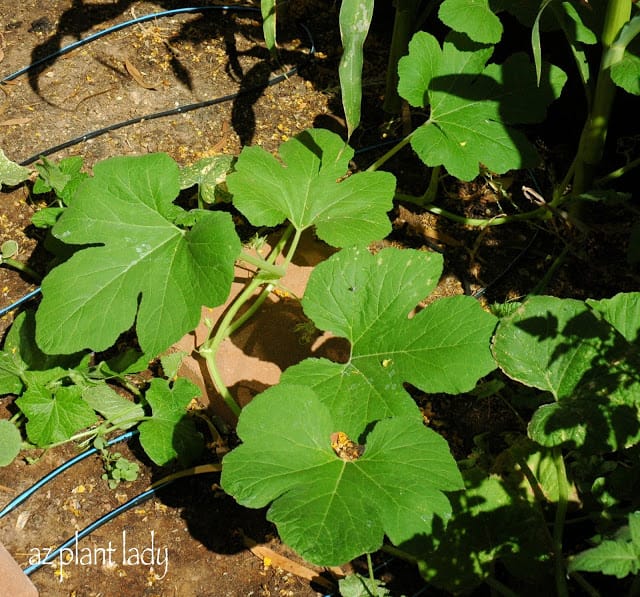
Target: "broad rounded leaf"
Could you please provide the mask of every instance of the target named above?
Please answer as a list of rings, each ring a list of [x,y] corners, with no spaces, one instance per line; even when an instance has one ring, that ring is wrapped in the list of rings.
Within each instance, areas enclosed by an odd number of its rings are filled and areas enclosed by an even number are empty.
[[[628,303],[622,296],[608,302],[593,301],[593,306],[617,323],[613,325],[582,301],[535,295],[501,320],[494,338],[493,352],[500,368],[509,376],[525,384],[551,393],[557,402],[540,407],[530,422],[529,433],[534,440],[548,447],[568,444],[592,452],[610,451],[630,446],[640,441],[640,383],[637,378],[637,371],[640,366],[637,350],[620,331],[626,335],[635,337],[637,322],[628,321],[636,309],[631,298]]]
[[[510,377],[524,384],[550,392],[558,399],[571,395],[598,352],[593,342],[586,341],[607,333],[607,326],[596,318],[582,301],[544,296],[533,296],[510,315],[501,320],[494,339],[493,351],[500,368]]]
[[[395,187],[395,178],[391,174],[383,172],[360,172],[344,179],[354,152],[338,135],[324,129],[311,129],[280,145],[281,162],[260,147],[245,147],[238,158],[234,173],[227,178],[227,185],[233,196],[234,205],[256,226],[275,226],[288,219],[299,232],[314,225],[319,237],[331,245],[341,247],[383,238],[391,230],[387,211],[391,210]]]
[[[488,0],[446,0],[441,4],[438,14],[441,21],[454,30],[466,34],[473,40],[480,43],[493,44],[497,43],[501,38],[503,29],[499,18],[490,10]]]
[[[434,516],[447,520],[450,513],[449,501],[442,492],[462,489],[462,479],[444,439],[414,418],[399,417],[378,422],[364,440],[363,453],[352,459],[343,459],[332,447],[332,435],[342,430],[342,422],[331,414],[310,388],[281,383],[256,397],[241,413],[237,430],[244,443],[224,458],[221,485],[244,506],[262,507],[273,501],[267,517],[277,525],[282,540],[311,562],[321,565],[338,565],[363,553],[375,551],[381,546],[384,534],[397,544],[419,533],[429,534]]]
[[[142,351],[155,356],[197,325],[203,305],[214,306],[226,300],[233,276],[234,261],[240,250],[240,243],[229,215],[217,212],[199,212],[194,226],[186,231],[172,223],[186,213],[172,202],[180,190],[178,165],[164,153],[143,156],[111,158],[95,165],[93,177],[80,186],[71,205],[56,223],[52,233],[63,242],[76,245],[91,245],[76,252],[70,259],[54,269],[42,282],[43,299],[37,314],[37,343],[45,352],[67,354],[87,347],[97,351],[110,347],[121,333],[129,329],[135,322]]]
[[[493,171],[500,173],[535,163],[537,156],[534,148],[522,133],[509,127],[509,124],[536,122],[543,118],[548,103],[558,97],[566,78],[562,72],[555,67],[544,65],[545,77],[541,86],[537,87],[535,70],[532,64],[520,55],[511,58],[501,65],[486,65],[493,52],[493,47],[476,44],[461,34],[451,33],[446,39],[441,49],[434,37],[424,32],[417,32],[409,44],[409,54],[399,61],[399,93],[413,105],[429,107],[429,119],[414,132],[411,138],[411,145],[423,162],[430,166],[443,165],[452,175],[467,181],[478,175],[480,162]]]
[[[475,299],[461,296],[436,301],[410,317],[420,302],[434,290],[442,271],[442,258],[439,254],[389,248],[373,255],[363,248],[342,250],[316,267],[310,278],[303,302],[304,311],[317,327],[349,340],[352,346],[348,363],[335,363],[320,359],[308,359],[284,371],[282,381],[309,384],[335,415],[344,421],[349,436],[358,437],[370,421],[393,416],[416,416],[415,405],[402,384],[409,383],[427,392],[459,393],[472,389],[479,378],[496,368],[490,352],[490,339],[497,320],[484,311]]]
[[[548,558],[544,522],[539,510],[533,503],[523,499],[524,492],[512,489],[496,475],[488,476],[484,470],[473,468],[464,472],[466,491],[451,495],[451,501],[453,510],[452,517],[446,528],[436,528],[430,537],[420,537],[402,548],[418,558],[420,572],[429,583],[452,594],[470,594],[490,576],[496,561],[500,560],[507,568],[524,561],[527,575],[518,576],[539,575],[546,569],[545,562]]]

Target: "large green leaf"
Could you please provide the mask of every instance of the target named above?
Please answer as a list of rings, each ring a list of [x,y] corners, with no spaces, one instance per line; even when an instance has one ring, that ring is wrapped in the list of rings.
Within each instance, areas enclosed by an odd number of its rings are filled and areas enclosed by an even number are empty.
[[[164,153],[135,157],[118,157],[105,160],[95,166],[94,175],[80,186],[71,205],[56,223],[52,233],[67,244],[86,245],[48,275],[42,282],[43,299],[37,314],[37,342],[45,352],[66,354],[82,349],[104,350],[135,323],[141,348],[145,353],[156,355],[197,325],[203,305],[214,306],[226,300],[233,275],[233,263],[240,250],[240,244],[229,215],[217,212],[199,212],[195,225],[189,230],[180,229],[173,222],[185,215],[185,211],[172,203],[181,188],[178,165]]]
[[[637,334],[637,321],[631,321],[637,312],[638,294],[628,295],[620,295],[614,299],[600,302],[592,301],[595,311],[582,301],[541,296],[532,297],[500,322],[494,340],[493,352],[500,367],[507,375],[527,385],[550,392],[556,402],[539,407],[530,422],[529,433],[533,439],[546,446],[566,444],[581,446],[588,450],[603,451],[625,447],[640,441],[639,409],[640,405],[640,359],[637,348],[628,341]]]
[[[26,426],[27,435],[30,441],[41,448],[51,444],[68,440],[74,433],[95,423],[97,419],[96,413],[81,397],[82,389],[77,386],[72,386],[59,388],[54,396],[51,391],[43,386],[34,385],[28,388],[22,396],[16,400],[16,404],[28,419]]]
[[[439,300],[422,309],[413,318],[408,315],[434,290],[442,271],[442,259],[439,254],[389,248],[373,255],[363,248],[342,250],[315,268],[310,278],[303,302],[304,311],[317,327],[349,340],[352,347],[348,363],[336,363],[323,359],[308,359],[284,371],[282,381],[309,385],[343,423],[345,432],[357,439],[370,421],[392,416],[418,416],[413,401],[404,388],[406,382],[428,392],[460,393],[472,389],[479,378],[496,367],[490,352],[490,339],[496,320],[482,309],[479,303],[470,297],[460,296]]]
[[[417,32],[409,45],[409,54],[401,59],[398,66],[400,95],[416,107],[430,107],[429,119],[414,132],[411,139],[412,147],[428,166],[442,165],[453,175],[464,180],[471,180],[478,174],[481,163],[493,171],[500,173],[534,164],[536,160],[536,151],[523,134],[508,125],[535,122],[543,118],[548,104],[559,95],[567,76],[555,66],[544,64],[542,85],[538,88],[534,66],[522,55],[516,54],[500,65],[486,63],[493,53],[493,48],[474,43],[461,34],[453,33],[448,36],[441,48],[433,36],[425,32]]]
[[[315,225],[318,236],[331,245],[340,247],[369,242],[384,237],[390,230],[389,219],[386,214],[391,209],[396,181],[391,174],[383,172],[361,172],[345,178],[354,151],[337,135],[324,129],[311,129],[280,145],[279,151],[283,164],[260,147],[244,147],[235,166],[236,171],[227,177],[227,185],[233,196],[234,205],[256,226],[275,226],[288,219],[299,231]]]
[[[489,9],[489,0],[444,0],[441,5],[438,14],[441,21],[454,30],[466,34],[474,41],[482,43],[493,44],[497,43],[501,38],[503,29],[499,18]]]
[[[434,516],[447,520],[451,507],[443,492],[462,489],[462,479],[444,439],[423,425],[419,418],[400,417],[377,422],[364,441],[364,452],[352,459],[339,456],[332,446],[332,435],[343,430],[343,420],[332,414],[309,387],[280,384],[256,397],[241,413],[237,431],[244,444],[224,457],[221,485],[242,504],[251,507],[262,507],[273,501],[267,517],[276,524],[282,539],[309,561],[322,565],[337,565],[363,553],[378,550],[385,534],[396,544],[409,539],[417,533],[429,534]]]
[[[347,124],[348,139],[359,124],[361,116],[362,84],[363,52],[363,46],[369,30],[374,8],[374,0],[343,0],[340,7],[339,20],[340,33],[343,47],[343,52],[339,66],[339,74],[343,107]]]
[[[451,496],[453,512],[448,525],[435,528],[431,536],[417,537],[402,548],[418,558],[421,575],[430,583],[452,594],[469,594],[492,574],[495,564],[499,560],[520,578],[530,580],[533,576],[542,585],[545,571],[544,561],[548,558],[549,545],[545,531],[545,522],[535,504],[525,499],[526,493],[510,487],[496,475],[488,476],[482,470],[474,468],[464,472],[465,491]]]
[[[183,466],[188,465],[199,455],[203,448],[203,437],[197,432],[193,419],[187,415],[186,410],[190,402],[201,393],[199,388],[184,378],[180,378],[171,386],[166,380],[155,378],[151,383],[145,397],[152,409],[152,415],[150,419],[143,422],[139,425],[140,442],[148,456],[157,464],[161,466],[166,465],[176,457]]]

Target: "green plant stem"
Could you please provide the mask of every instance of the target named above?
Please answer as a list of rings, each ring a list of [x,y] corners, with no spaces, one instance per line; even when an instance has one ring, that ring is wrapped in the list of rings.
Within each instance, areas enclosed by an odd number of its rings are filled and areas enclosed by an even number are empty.
[[[369,578],[371,582],[373,588],[376,586],[374,572],[371,555],[370,553],[366,553],[367,565],[368,566]]]
[[[540,219],[545,219],[550,217],[551,212],[547,207],[543,206],[529,212],[519,214],[500,216],[489,219],[470,218],[453,213],[436,206],[428,205],[424,208],[431,213],[436,215],[440,215],[458,223],[483,228],[489,226],[496,226],[521,221]],[[395,199],[410,202],[418,205],[422,205],[421,198],[410,195],[399,193],[395,193]]]
[[[626,174],[631,170],[640,166],[640,157],[639,157],[625,165],[600,178],[598,178],[595,182],[596,185],[603,185],[612,181],[616,180]]]
[[[566,571],[563,553],[563,532],[568,503],[568,483],[564,461],[561,449],[555,446],[552,451],[552,456],[556,472],[558,487],[558,500],[553,530],[556,589],[558,597],[567,597],[568,593],[566,578]]]
[[[390,114],[399,114],[402,102],[397,90],[398,82],[398,62],[402,56],[408,53],[408,45],[416,24],[417,0],[395,0],[396,5],[391,44],[386,75],[386,83],[383,106],[384,111]]]
[[[548,269],[543,277],[529,294],[528,296],[534,295],[538,295],[542,293],[557,270],[564,261],[570,249],[568,245],[566,245],[550,267]]]
[[[276,278],[280,278],[284,276],[285,271],[282,266],[276,266],[263,259],[243,250],[238,259],[256,267],[263,272],[273,275]]]
[[[601,39],[603,50],[592,107],[580,139],[577,158],[573,189],[574,194],[584,193],[592,187],[595,170],[602,158],[612,106],[616,91],[616,86],[612,80],[610,74],[611,67],[622,59],[625,47],[621,44],[614,44],[615,40],[623,27],[631,17],[631,0],[609,0]]]
[[[265,283],[265,279],[259,275],[263,270],[259,269],[255,276],[249,281],[243,290],[230,305],[212,337],[207,340],[201,347],[199,352],[205,359],[210,376],[216,388],[227,405],[237,418],[242,410],[225,385],[216,363],[217,353],[223,341],[233,333],[254,314],[275,286],[268,282],[263,290],[246,312],[236,319],[239,311],[254,295],[257,289]],[[294,231],[293,225],[289,225],[278,242],[272,250],[266,260],[258,260],[258,268],[263,261],[270,268],[269,275],[273,280],[276,270],[280,271],[283,276],[300,241],[301,231],[295,229],[295,234],[283,265],[277,270],[274,266],[275,260],[283,251],[286,244]],[[243,259],[247,254],[243,254]]]
[[[92,436],[105,435],[117,430],[122,431],[122,426],[123,422],[118,423],[120,424],[108,426],[108,421],[105,421],[97,427],[76,434],[65,440],[63,440],[44,446],[43,449],[49,449],[81,440],[86,440],[86,438],[92,438]],[[154,417],[148,416],[143,416],[135,419],[132,423],[138,423],[146,420],[150,420]]]
[[[366,171],[375,171],[377,170],[403,148],[410,143],[413,132],[400,141],[395,145],[387,152],[372,164]]]
[[[25,264],[19,261],[12,258],[3,257],[0,262],[2,264],[19,271],[25,274],[35,282],[39,284],[42,278],[40,275],[31,268]]]
[[[222,465],[217,463],[208,463],[210,464],[197,465],[193,467],[167,475],[150,485],[151,488],[162,486],[167,483],[185,477],[216,472],[220,472],[222,469]]]
[[[429,185],[422,198],[422,204],[425,206],[431,204],[436,199],[441,170],[441,166],[437,166],[432,169],[431,174]]]
[[[384,544],[381,549],[383,551],[393,556],[403,560],[409,563],[416,565],[418,564],[418,559],[414,556],[392,545]]]
[[[572,572],[570,575],[580,586],[584,593],[590,597],[600,597],[600,592],[591,585],[580,573],[576,572]]]

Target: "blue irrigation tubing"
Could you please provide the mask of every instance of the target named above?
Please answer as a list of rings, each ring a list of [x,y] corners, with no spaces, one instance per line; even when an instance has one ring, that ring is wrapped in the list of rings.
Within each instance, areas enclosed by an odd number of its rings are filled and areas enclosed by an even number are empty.
[[[0,317],[15,309],[19,307],[26,302],[39,295],[41,291],[41,287],[37,287],[37,288],[31,291],[13,303],[7,306],[0,309]]]
[[[136,18],[113,26],[63,47],[56,51],[1,79],[0,84],[12,80],[42,64],[50,61],[100,37],[139,23],[167,16],[183,13],[203,12],[209,10],[214,10],[260,14],[260,9],[253,6],[211,5],[200,7],[188,7],[159,12],[141,16]],[[240,96],[255,90],[249,89],[212,99],[181,106],[151,114],[126,120],[82,135],[33,155],[19,164],[25,166],[37,161],[40,157],[50,155],[59,151],[118,129],[145,121],[188,112],[233,100]],[[285,80],[298,72],[300,67],[296,66],[266,82],[266,86],[272,86]],[[308,28],[302,24],[301,26],[308,38],[310,46],[307,60],[315,56],[315,43],[312,35]]]
[[[158,490],[174,482],[177,479],[168,479],[167,481],[161,482],[138,495],[91,523],[83,529],[77,532],[63,543],[47,554],[45,558],[34,563],[23,570],[24,574],[28,576],[45,565],[53,562],[63,551],[75,546],[77,542],[122,513],[153,497]]]
[[[1,79],[0,83],[8,82],[20,76],[41,65],[108,34],[116,32],[130,26],[155,19],[168,16],[184,13],[193,13],[204,12],[208,10],[218,10],[232,12],[246,12],[261,13],[260,9],[256,7],[247,6],[209,5],[211,6],[193,7],[187,7],[158,12],[145,15],[120,23],[95,33],[61,48],[53,53],[43,57],[23,68]]]
[[[8,503],[0,512],[0,518],[2,518],[18,506],[24,502],[43,486],[65,471],[79,462],[98,452],[97,448],[91,448],[72,458],[53,470]],[[111,439],[106,442],[106,446],[110,446],[130,439],[138,434],[138,430],[134,429]]]
[[[24,569],[24,574],[28,576],[45,565],[51,563],[65,551],[76,545],[78,541],[121,514],[151,498],[161,489],[171,484],[179,479],[200,474],[208,474],[220,472],[220,467],[212,468],[216,465],[201,465],[176,473],[171,474],[155,483],[149,488],[113,510],[94,521],[68,539],[52,551],[48,553],[46,557],[32,564]]]

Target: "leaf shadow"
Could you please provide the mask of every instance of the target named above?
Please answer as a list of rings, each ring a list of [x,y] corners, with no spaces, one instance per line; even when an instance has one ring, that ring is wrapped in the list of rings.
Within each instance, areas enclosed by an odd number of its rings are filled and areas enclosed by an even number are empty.
[[[640,352],[637,347],[630,343],[611,325],[591,310],[585,310],[568,319],[563,326],[551,311],[544,316],[529,317],[517,322],[516,326],[541,342],[554,338],[558,339],[546,363],[542,364],[542,368],[550,368],[559,358],[571,358],[576,361],[573,367],[580,373],[554,404],[546,406],[551,409],[544,419],[544,432],[550,436],[581,427],[584,431],[584,439],[581,448],[590,453],[608,452],[637,441],[640,435],[640,399],[637,392],[640,387]],[[573,440],[563,444],[569,447],[578,447]],[[588,354],[588,362],[583,361]],[[613,440],[613,446],[609,440],[610,436]]]
[[[490,482],[497,486],[488,496],[509,496],[491,501],[485,496],[477,492],[487,479],[484,471],[473,469],[466,474],[466,491],[448,494],[453,512],[452,518],[446,523],[440,518],[434,518],[431,535],[419,534],[397,547],[417,558],[421,573],[431,585],[454,594],[469,594],[482,585],[488,577],[511,577],[507,584],[520,586],[523,594],[534,594],[535,588],[542,589],[553,585],[553,566],[550,556],[552,548],[545,528],[546,522],[540,509],[525,495],[523,490],[510,487],[504,479],[493,475]]]
[[[281,70],[281,66],[274,63],[264,45],[259,12],[240,12],[237,20],[233,11],[213,10],[203,10],[197,17],[182,24],[178,32],[168,37],[166,41],[166,51],[170,55],[168,63],[174,78],[192,92],[194,87],[192,73],[183,59],[171,46],[182,41],[187,41],[194,45],[218,38],[223,41],[227,56],[225,70],[239,85],[232,103],[231,123],[243,146],[250,144],[255,134],[256,122],[253,106],[267,87],[274,70]],[[72,0],[71,6],[61,13],[52,34],[34,47],[31,53],[31,66],[27,74],[30,87],[46,104],[65,110],[65,106],[59,106],[47,99],[41,88],[41,78],[44,72],[61,59],[55,54],[62,49],[64,39],[70,37],[78,41],[122,16],[137,4],[134,0],[120,0],[105,4],[89,4],[82,0]],[[292,50],[280,49],[279,59],[282,64],[304,64],[309,56],[304,50]],[[160,0],[158,5],[163,11],[184,7],[183,3],[172,0]],[[123,69],[118,68],[98,57],[93,58],[105,67],[115,71],[123,80],[128,78]],[[296,26],[284,29],[279,41],[295,38],[298,33]],[[254,44],[247,50],[239,50],[236,41],[237,34]],[[241,57],[252,57],[258,59],[257,63],[247,69],[241,65]]]

